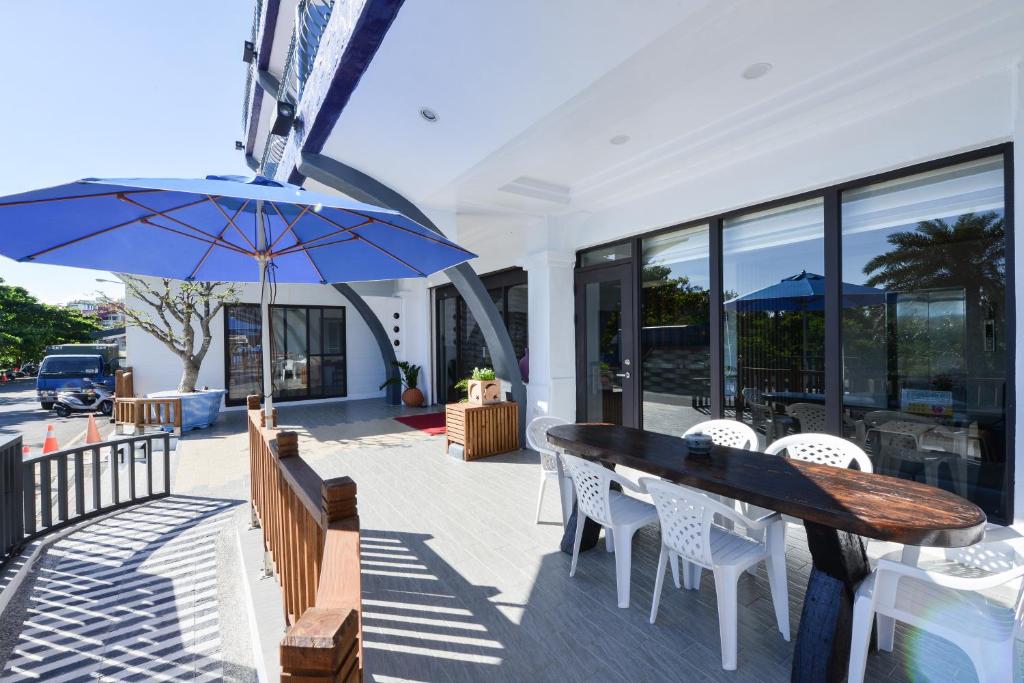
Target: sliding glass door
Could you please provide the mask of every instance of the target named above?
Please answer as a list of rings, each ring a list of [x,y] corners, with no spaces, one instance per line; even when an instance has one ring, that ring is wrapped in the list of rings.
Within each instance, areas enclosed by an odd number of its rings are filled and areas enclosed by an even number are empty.
[[[345,307],[308,307],[271,305],[271,372],[274,399],[280,400],[337,397],[347,395],[345,332]],[[259,306],[254,304],[236,304],[225,307],[225,374],[228,392],[226,405],[242,405],[248,394],[262,394],[261,316]]]
[[[762,446],[787,434],[822,431],[852,440],[865,450],[877,471],[948,489],[980,505],[993,521],[1013,519],[1013,385],[1014,332],[1009,168],[1010,144],[974,152],[709,217],[694,222],[578,252],[576,297],[577,411],[580,420],[615,422],[676,435],[708,418],[738,419],[754,427]]]

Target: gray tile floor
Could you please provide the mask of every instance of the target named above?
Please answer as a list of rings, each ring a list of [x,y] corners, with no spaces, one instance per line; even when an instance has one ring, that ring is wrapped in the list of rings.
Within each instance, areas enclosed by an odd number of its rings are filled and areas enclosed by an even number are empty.
[[[536,455],[523,451],[468,463],[452,460],[443,453],[444,437],[430,437],[395,422],[391,416],[409,411],[369,401],[281,408],[281,422],[300,432],[300,452],[324,476],[349,475],[356,481],[363,538],[366,680],[467,681],[788,681],[793,646],[777,633],[764,569],[740,581],[739,669],[733,673],[721,670],[713,581],[707,574],[698,593],[677,590],[667,584],[656,626],[648,623],[659,540],[656,528],[643,529],[634,541],[631,608],[616,608],[613,556],[600,547],[581,556],[576,578],[568,578],[569,556],[557,550],[561,531],[556,494],[549,489],[540,525],[533,523],[539,472]],[[869,681],[974,681],[976,677],[965,655],[947,642],[899,627],[896,651],[870,657]],[[810,561],[801,528],[790,526],[788,554],[792,632],[796,633]],[[219,451],[245,449],[244,436],[209,441]],[[871,544],[872,555],[888,549]]]

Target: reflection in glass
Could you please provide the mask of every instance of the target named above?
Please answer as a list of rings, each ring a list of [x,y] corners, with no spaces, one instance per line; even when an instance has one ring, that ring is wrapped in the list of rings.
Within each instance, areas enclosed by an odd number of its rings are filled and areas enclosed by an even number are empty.
[[[768,441],[789,431],[824,431],[824,251],[823,202],[819,198],[725,220],[723,232],[724,359],[726,413],[753,425]]]
[[[308,395],[308,359],[306,309],[289,307],[283,309],[284,315],[284,348],[276,347],[274,356],[276,361],[273,368],[277,388],[282,398],[304,396]]]
[[[622,288],[619,278],[587,283],[584,289],[584,364],[586,375],[585,422],[603,422],[623,424],[623,393],[622,378],[626,369],[623,364],[622,335]]]
[[[632,254],[632,242],[628,241],[608,246],[591,249],[580,254],[580,265],[584,267],[598,265],[603,265],[624,259],[630,258]]]
[[[256,305],[246,304],[225,306],[225,313],[227,321],[226,339],[227,353],[227,399],[231,401],[244,401],[248,395],[262,394],[262,372],[260,308]]]
[[[708,418],[710,413],[710,307],[709,228],[704,225],[645,239],[642,245],[641,338],[643,429],[681,436],[689,427]]]
[[[857,427],[850,436],[870,453],[877,471],[944,487],[976,502],[994,519],[1006,520],[1005,441],[1006,340],[1004,195],[1002,157],[994,157],[844,192],[842,210],[843,279],[877,289],[876,300],[843,307],[844,413]]]

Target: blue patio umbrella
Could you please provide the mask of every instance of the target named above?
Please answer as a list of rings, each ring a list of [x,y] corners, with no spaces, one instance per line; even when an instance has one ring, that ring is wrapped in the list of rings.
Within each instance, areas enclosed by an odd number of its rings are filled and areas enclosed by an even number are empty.
[[[208,176],[204,179],[88,179],[0,198],[0,253],[17,261],[63,265],[193,281],[329,283],[421,277],[471,259],[475,255],[399,213],[338,196],[322,194],[262,177]],[[269,353],[262,354],[267,414],[271,410]],[[263,349],[270,349],[269,324],[262,325]],[[263,320],[268,320],[268,297],[261,297]]]

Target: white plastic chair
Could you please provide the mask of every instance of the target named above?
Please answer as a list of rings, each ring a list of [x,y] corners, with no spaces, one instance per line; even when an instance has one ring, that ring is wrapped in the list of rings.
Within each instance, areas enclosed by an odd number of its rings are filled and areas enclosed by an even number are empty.
[[[571,480],[563,468],[557,451],[547,442],[546,434],[549,429],[555,426],[569,424],[566,420],[552,416],[541,416],[533,419],[527,427],[526,432],[527,443],[529,448],[539,453],[541,467],[539,488],[537,502],[535,523],[539,523],[544,492],[548,481],[552,480],[558,483],[563,527],[571,514],[571,497],[572,487]]]
[[[871,461],[861,448],[851,441],[830,434],[814,433],[800,433],[778,439],[766,447],[764,452],[769,455],[776,455],[785,450],[789,458],[842,468],[849,468],[855,461],[861,471],[872,473],[873,469]]]
[[[849,683],[861,683],[864,677],[873,619],[877,616],[878,626],[877,642],[880,650],[893,651],[895,622],[900,621],[934,634],[953,643],[968,655],[975,667],[980,683],[1004,683],[1017,679],[1015,674],[1014,643],[1024,624],[1024,583],[1016,589],[1016,600],[999,601],[980,592],[1019,582],[1024,575],[1024,565],[1021,554],[1005,542],[996,541],[959,549],[945,550],[942,559],[911,565],[897,561],[898,551],[880,559],[876,570],[860,584],[855,599],[849,677]]]
[[[614,546],[618,603],[619,608],[628,608],[630,595],[631,555],[632,538],[636,531],[649,524],[658,523],[658,513],[651,504],[610,489],[611,482],[617,482],[626,490],[642,493],[647,492],[628,479],[602,466],[574,456],[563,454],[562,458],[572,478],[577,498],[577,524],[569,577],[575,575],[580,546],[586,518],[590,518],[605,528],[606,533],[611,532]]]
[[[715,445],[759,451],[758,438],[756,432],[749,426],[739,421],[726,419],[714,419],[705,421],[691,427],[684,432],[683,437],[700,432],[710,437]]]
[[[662,542],[650,616],[651,624],[655,622],[662,590],[666,565],[676,555],[684,560],[684,584],[687,589],[699,589],[702,569],[711,569],[714,575],[718,606],[722,664],[724,670],[735,670],[737,665],[738,599],[738,579],[743,572],[761,562],[766,564],[778,628],[786,642],[790,640],[788,595],[785,554],[785,524],[777,512],[757,520],[751,519],[698,491],[653,478],[643,478],[639,481],[653,497],[661,524]],[[716,515],[727,518],[737,525],[761,532],[766,541],[760,542],[730,531],[714,523]]]

